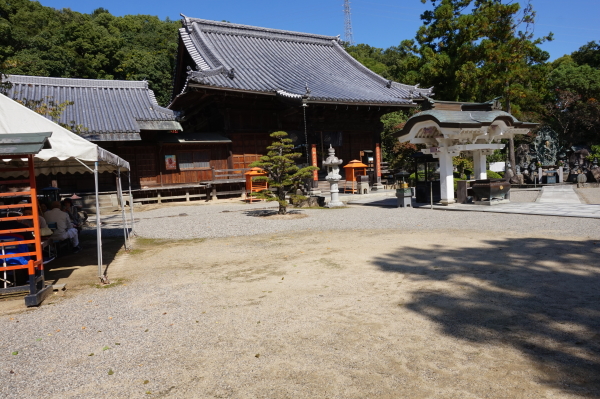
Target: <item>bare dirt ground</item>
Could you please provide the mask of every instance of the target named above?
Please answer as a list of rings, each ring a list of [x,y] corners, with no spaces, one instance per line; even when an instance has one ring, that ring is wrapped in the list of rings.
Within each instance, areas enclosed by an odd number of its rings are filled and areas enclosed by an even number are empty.
[[[26,387],[28,379],[35,376],[49,385],[78,377],[76,388],[46,397],[283,398],[563,398],[600,397],[600,312],[599,269],[600,241],[580,238],[518,237],[490,232],[360,230],[225,238],[173,242],[139,239],[133,252],[119,255],[109,268],[109,276],[125,283],[108,289],[83,288],[86,294],[64,299],[54,298],[46,316],[62,331],[48,335],[66,350],[34,370],[20,370],[18,356],[0,358],[9,361],[0,371],[0,381],[9,382],[6,367],[19,371],[12,386]],[[93,320],[59,324],[59,319],[80,308],[95,312]],[[110,333],[119,344],[106,351],[90,349],[90,341]],[[0,319],[12,327],[19,317],[14,315],[11,320]],[[20,397],[30,397],[24,387]]]

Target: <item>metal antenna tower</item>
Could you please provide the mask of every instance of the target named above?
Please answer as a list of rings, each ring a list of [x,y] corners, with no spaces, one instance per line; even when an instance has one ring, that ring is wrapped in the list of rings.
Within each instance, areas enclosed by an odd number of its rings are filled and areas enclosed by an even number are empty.
[[[351,18],[350,1],[348,0],[344,0],[344,4],[345,26],[345,41],[352,45],[354,44],[353,38],[352,27]]]

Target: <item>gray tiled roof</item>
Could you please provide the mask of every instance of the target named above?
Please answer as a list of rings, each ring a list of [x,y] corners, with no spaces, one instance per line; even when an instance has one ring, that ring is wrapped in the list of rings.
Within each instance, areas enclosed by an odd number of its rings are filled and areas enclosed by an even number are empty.
[[[482,111],[460,111],[438,110],[433,109],[420,112],[411,117],[412,120],[433,119],[437,121],[440,126],[459,127],[477,127],[489,125],[498,119],[503,119],[511,126],[535,127],[537,124],[526,122],[521,122],[512,115],[502,110]]]
[[[6,156],[37,154],[45,147],[50,147],[48,139],[52,134],[50,131],[45,133],[24,133],[12,134],[10,133],[0,134],[0,155]]]
[[[160,107],[157,103],[152,90],[148,89],[148,84],[144,81],[130,81],[83,79],[44,77],[16,75],[10,75],[7,80],[14,84],[7,95],[16,100],[51,100],[57,103],[61,103],[72,100],[74,104],[67,107],[61,116],[59,122],[69,124],[73,121],[88,129],[82,136],[95,141],[118,140],[140,140],[139,132],[152,126],[163,127],[166,131],[180,125],[176,121],[177,116],[175,112],[166,108]]]
[[[510,114],[501,110],[479,111],[459,111],[431,109],[417,113],[408,120],[402,129],[394,134],[395,137],[401,137],[409,134],[411,130],[417,123],[425,121],[434,121],[441,127],[464,129],[472,128],[477,129],[484,126],[490,126],[497,120],[502,120],[508,125],[516,128],[529,129],[535,128],[539,124],[520,121]]]
[[[412,104],[412,99],[431,95],[431,89],[424,89],[389,81],[366,68],[347,53],[340,44],[338,37],[301,33],[184,17],[180,37],[190,56],[196,65],[196,70],[188,72],[188,82],[213,87],[274,94],[293,100],[301,100],[303,96],[308,96],[308,102],[320,102],[405,105]]]

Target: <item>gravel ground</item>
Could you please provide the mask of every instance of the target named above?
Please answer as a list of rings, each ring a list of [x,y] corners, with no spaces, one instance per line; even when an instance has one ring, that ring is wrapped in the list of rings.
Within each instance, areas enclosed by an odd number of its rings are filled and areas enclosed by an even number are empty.
[[[206,238],[158,247],[151,242],[145,252],[119,255],[108,270],[112,278],[125,277],[124,285],[106,289],[89,288],[63,300],[52,299],[39,308],[0,318],[3,328],[0,344],[0,398],[216,398],[435,398],[533,397],[560,398],[598,397],[600,383],[595,372],[599,368],[597,266],[600,220],[592,219],[358,206],[329,210],[315,209],[297,210],[306,217],[283,220],[257,216],[275,205],[226,203],[174,206],[136,213],[136,230],[141,237],[172,239]],[[121,216],[106,217],[108,227]]]
[[[576,193],[584,200],[584,203],[591,204],[596,204],[600,205],[600,188],[575,188]]]
[[[385,208],[373,206],[351,206],[340,209],[291,209],[290,212],[304,215],[308,217],[288,220],[280,220],[258,216],[269,210],[274,211],[277,204],[239,204],[231,202],[194,206],[170,206],[146,212],[136,212],[136,233],[142,237],[164,239],[182,239],[245,236],[293,231],[303,232],[308,231],[369,229],[396,229],[426,231],[433,229],[449,229],[497,231],[511,231],[517,234],[529,234],[533,232],[543,232],[550,235],[563,234],[569,236],[600,237],[600,220],[596,219],[545,217],[533,215],[498,214],[420,209]],[[115,233],[122,234],[122,228],[115,224]],[[532,196],[531,192],[520,192],[517,196]],[[119,223],[120,218],[114,217],[114,222]]]
[[[535,202],[540,194],[541,190],[532,189],[516,190],[511,189],[510,196],[510,201],[514,203],[524,203]]]

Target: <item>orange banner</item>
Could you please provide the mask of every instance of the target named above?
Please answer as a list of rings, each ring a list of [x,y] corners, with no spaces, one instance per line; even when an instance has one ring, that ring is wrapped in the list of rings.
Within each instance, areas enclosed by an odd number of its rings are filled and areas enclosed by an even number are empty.
[[[376,175],[377,177],[381,177],[381,155],[380,144],[378,143],[376,143],[375,154],[375,167]]]
[[[317,146],[316,144],[312,144],[311,152],[312,158],[312,166],[318,166],[317,163]],[[316,181],[318,180],[318,171],[314,170],[316,171],[313,171],[313,180]]]

